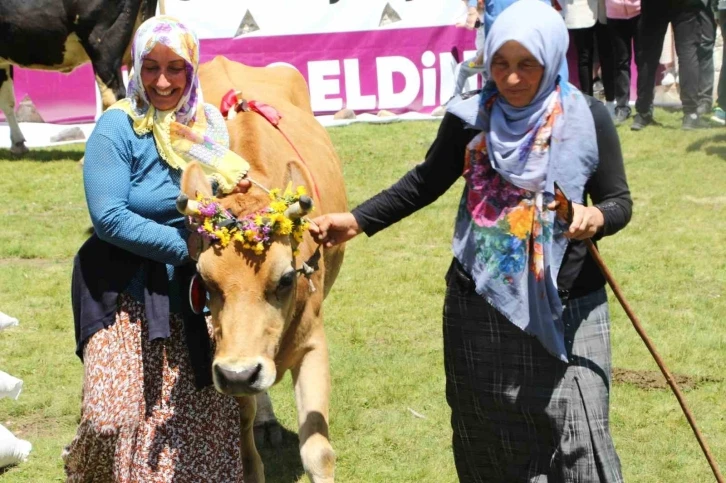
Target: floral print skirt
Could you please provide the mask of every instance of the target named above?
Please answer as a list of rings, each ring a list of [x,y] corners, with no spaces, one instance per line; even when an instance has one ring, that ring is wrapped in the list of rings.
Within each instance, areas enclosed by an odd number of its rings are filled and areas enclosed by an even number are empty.
[[[120,296],[115,325],[91,335],[84,349],[84,377],[81,419],[75,438],[62,453],[68,482],[120,483],[143,482],[147,483],[190,482],[238,483],[243,481],[239,449],[239,408],[235,399],[218,393],[212,386],[196,390],[183,331],[181,315],[171,314],[171,338],[149,341],[144,305],[126,296]]]

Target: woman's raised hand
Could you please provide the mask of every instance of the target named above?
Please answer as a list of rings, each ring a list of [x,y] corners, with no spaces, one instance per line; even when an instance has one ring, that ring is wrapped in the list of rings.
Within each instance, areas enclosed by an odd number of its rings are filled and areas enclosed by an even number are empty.
[[[244,178],[239,181],[239,182],[233,189],[229,194],[246,193],[250,189],[251,185],[250,179]]]
[[[320,216],[312,219],[309,230],[315,241],[325,247],[331,247],[346,242],[359,234],[361,230],[354,216],[349,212],[345,213],[332,213]]]

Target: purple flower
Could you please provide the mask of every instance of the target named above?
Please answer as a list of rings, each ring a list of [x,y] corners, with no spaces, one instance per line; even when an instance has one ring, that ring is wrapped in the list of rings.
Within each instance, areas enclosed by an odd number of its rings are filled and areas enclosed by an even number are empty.
[[[217,212],[218,207],[217,203],[212,202],[212,203],[207,204],[200,207],[200,213],[205,217],[213,217]]]

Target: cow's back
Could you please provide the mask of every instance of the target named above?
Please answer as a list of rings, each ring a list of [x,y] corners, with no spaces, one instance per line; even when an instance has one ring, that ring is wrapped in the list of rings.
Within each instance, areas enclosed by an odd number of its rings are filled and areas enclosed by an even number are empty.
[[[259,101],[274,107],[282,116],[278,131],[260,115],[252,112],[243,112],[227,123],[230,134],[230,148],[246,159],[251,164],[250,177],[270,188],[283,187],[288,173],[287,166],[291,162],[299,166],[315,199],[315,215],[348,210],[341,164],[326,130],[313,116],[306,82],[300,73],[290,67],[275,67],[263,68],[251,67],[217,56],[213,61],[200,65],[199,74],[205,102],[218,106],[223,96],[231,89],[241,92],[241,97],[247,100]],[[335,279],[342,263],[343,248],[325,249],[325,293],[327,294]],[[290,145],[281,132],[289,138],[295,149]],[[313,243],[307,236],[307,243]]]
[[[225,94],[231,89],[240,90],[244,99],[262,101],[282,110],[281,103],[289,103],[312,115],[309,95],[306,83],[301,74],[293,68],[282,66],[260,68],[247,66],[241,63],[232,61],[222,56],[217,56],[212,61],[202,64],[199,70],[205,101],[217,106]]]

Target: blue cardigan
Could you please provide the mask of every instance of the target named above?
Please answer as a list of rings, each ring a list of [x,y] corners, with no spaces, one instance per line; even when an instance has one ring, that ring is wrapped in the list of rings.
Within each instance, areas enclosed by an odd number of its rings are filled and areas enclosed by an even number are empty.
[[[138,136],[133,129],[130,117],[121,110],[110,110],[101,116],[86,145],[84,167],[84,184],[87,203],[94,229],[99,238],[132,253],[166,265],[168,281],[174,279],[174,267],[189,262],[186,240],[188,234],[184,224],[184,217],[176,210],[175,201],[180,191],[181,171],[169,167],[159,156],[152,134]],[[129,285],[126,293],[138,301],[143,301],[144,273],[141,268]],[[180,295],[175,290],[170,293],[171,312],[178,312]]]

